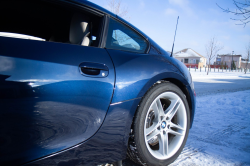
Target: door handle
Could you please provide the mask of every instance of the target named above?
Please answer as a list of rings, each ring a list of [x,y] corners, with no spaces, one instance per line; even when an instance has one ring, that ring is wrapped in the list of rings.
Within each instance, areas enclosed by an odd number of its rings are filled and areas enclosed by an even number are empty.
[[[108,67],[104,64],[88,62],[84,62],[79,65],[80,74],[81,73],[83,75],[93,77],[107,77],[109,73],[108,71],[109,71]]]

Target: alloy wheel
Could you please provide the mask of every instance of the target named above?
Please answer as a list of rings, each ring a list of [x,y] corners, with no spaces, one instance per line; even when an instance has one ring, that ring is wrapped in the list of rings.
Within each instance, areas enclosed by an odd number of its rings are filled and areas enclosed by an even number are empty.
[[[144,127],[144,137],[146,145],[148,150],[155,158],[160,159],[167,159],[171,157],[178,151],[182,144],[185,137],[187,126],[187,116],[185,106],[181,98],[176,94],[172,92],[165,92],[157,96],[150,106],[147,113],[145,120]]]

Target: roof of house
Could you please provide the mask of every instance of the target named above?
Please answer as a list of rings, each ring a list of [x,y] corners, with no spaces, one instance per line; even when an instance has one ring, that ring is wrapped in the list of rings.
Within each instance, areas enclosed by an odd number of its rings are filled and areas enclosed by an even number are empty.
[[[229,54],[220,54],[216,56],[238,56],[242,57],[242,55],[238,55],[234,54],[235,55]]]
[[[201,55],[192,49],[191,48],[187,48],[185,49],[184,49],[175,53],[173,56],[176,57],[195,57],[202,58],[200,57],[204,58],[205,57]]]
[[[250,58],[249,60],[247,59],[242,58],[241,61],[241,63],[250,63]]]

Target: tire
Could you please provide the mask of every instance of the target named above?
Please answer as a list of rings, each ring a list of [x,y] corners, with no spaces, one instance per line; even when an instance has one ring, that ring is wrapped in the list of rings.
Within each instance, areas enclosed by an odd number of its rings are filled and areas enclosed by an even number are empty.
[[[142,165],[155,166],[165,166],[170,164],[178,157],[182,150],[185,145],[188,136],[190,125],[190,114],[188,104],[185,96],[181,90],[175,85],[168,82],[164,82],[159,84],[155,84],[145,95],[142,100],[137,110],[132,126],[131,134],[129,139],[128,150],[127,154],[130,159],[137,163]]]

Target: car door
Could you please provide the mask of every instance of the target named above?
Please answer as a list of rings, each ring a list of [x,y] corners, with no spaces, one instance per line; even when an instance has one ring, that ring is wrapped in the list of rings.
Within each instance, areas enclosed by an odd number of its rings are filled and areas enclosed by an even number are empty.
[[[114,68],[111,60],[106,50],[102,48],[77,45],[66,43],[53,42],[34,40],[28,40],[21,38],[6,37],[0,36],[0,165],[11,165],[22,164],[54,153],[74,146],[85,141],[96,133],[102,124],[111,101],[114,85]]]

